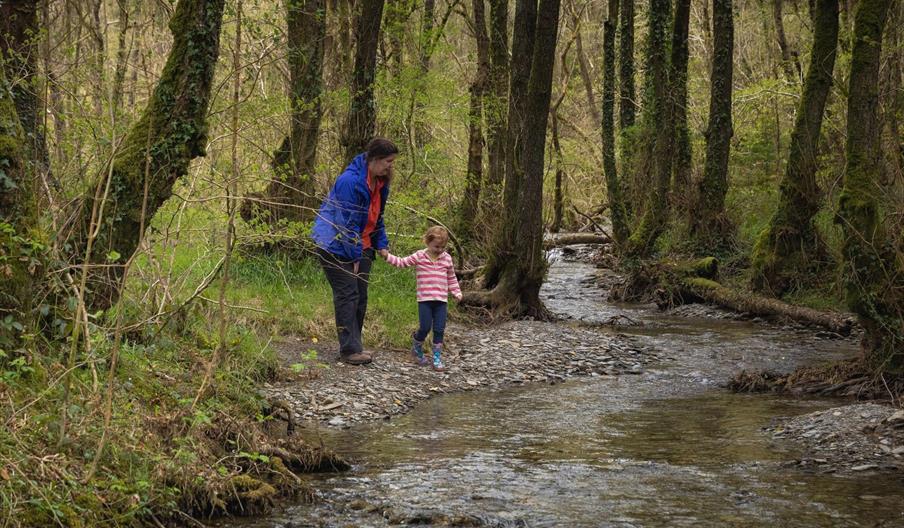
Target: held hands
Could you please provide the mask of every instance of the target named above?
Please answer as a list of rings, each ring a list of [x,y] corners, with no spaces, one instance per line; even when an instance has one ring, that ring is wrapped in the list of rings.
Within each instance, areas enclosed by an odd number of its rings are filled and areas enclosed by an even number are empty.
[[[378,253],[383,259],[387,259],[389,254],[389,253],[388,249],[380,249],[379,251],[378,249]]]

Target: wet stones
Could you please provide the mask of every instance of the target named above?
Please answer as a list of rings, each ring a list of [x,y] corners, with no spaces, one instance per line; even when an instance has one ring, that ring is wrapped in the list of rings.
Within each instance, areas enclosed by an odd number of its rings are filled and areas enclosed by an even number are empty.
[[[861,472],[879,470],[904,470],[904,412],[889,406],[872,403],[847,405],[792,418],[780,420],[777,424],[766,429],[777,439],[786,439],[801,445],[805,448],[805,455],[794,463],[802,467],[809,467],[821,472]]]
[[[636,344],[630,338],[604,334],[594,330],[534,321],[513,321],[497,326],[478,329],[456,325],[447,329],[447,346],[444,357],[447,369],[443,374],[419,367],[409,361],[407,352],[380,352],[370,366],[352,366],[330,361],[328,367],[306,380],[275,383],[264,387],[266,398],[286,401],[296,421],[314,421],[334,427],[345,427],[361,421],[383,419],[406,412],[419,402],[436,395],[452,392],[494,388],[532,383],[559,383],[576,376],[615,376],[642,373],[648,363],[662,360],[659,354]]]

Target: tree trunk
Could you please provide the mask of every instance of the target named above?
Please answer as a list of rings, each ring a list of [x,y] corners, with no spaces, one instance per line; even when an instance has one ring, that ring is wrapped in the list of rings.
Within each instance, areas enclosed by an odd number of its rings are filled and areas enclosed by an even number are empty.
[[[111,99],[114,114],[118,114],[121,104],[127,66],[127,60],[130,53],[130,48],[127,44],[127,38],[130,27],[130,13],[128,7],[128,0],[117,0],[119,15],[118,26],[117,53]]]
[[[284,219],[295,222],[304,222],[312,220],[318,204],[314,175],[318,138],[322,114],[321,103],[324,44],[326,30],[325,7],[324,0],[285,0],[288,32],[288,52],[291,118],[290,131],[274,154],[272,165],[274,176],[262,197],[262,202],[244,201],[242,215],[246,221],[257,218],[274,224]]]
[[[11,87],[19,123],[25,134],[23,139],[26,150],[21,154],[24,159],[37,164],[36,168],[42,171],[49,171],[49,158],[45,140],[44,120],[40,111],[42,107],[37,90],[36,66],[39,53],[37,44],[42,37],[37,18],[39,2],[32,0],[13,0],[0,3],[0,48],[6,61],[7,81]]]
[[[376,57],[379,40],[380,26],[384,4],[384,0],[362,0],[358,9],[355,33],[355,62],[351,90],[351,103],[340,142],[348,162],[363,150],[374,134],[376,122],[376,105],[374,97],[374,83],[376,71]]]
[[[533,0],[519,0],[516,9],[513,56],[530,59],[528,68],[523,67],[527,60],[513,62],[512,72],[512,97],[523,98],[513,102],[512,108],[523,113],[514,115],[518,124],[509,131],[521,134],[508,144],[518,147],[511,164],[512,172],[506,175],[502,229],[496,246],[487,264],[486,285],[492,291],[469,295],[465,301],[472,303],[486,303],[514,314],[545,316],[545,311],[539,298],[539,293],[546,267],[542,243],[542,208],[545,143],[550,101],[560,4],[559,0],[540,0],[539,9]],[[530,127],[520,128],[522,123],[531,123]],[[520,84],[526,75],[527,83]],[[530,54],[521,54],[528,49]]]
[[[689,205],[688,198],[692,187],[691,176],[692,155],[687,111],[688,103],[688,35],[690,15],[690,0],[676,0],[673,31],[671,75],[672,97],[674,111],[675,141],[672,174],[672,202],[679,214],[685,213]]]
[[[564,204],[564,198],[563,181],[565,176],[563,155],[559,138],[558,115],[558,109],[552,110],[551,121],[551,126],[553,149],[555,160],[553,218],[550,230],[553,233],[558,233],[561,229],[563,220]]]
[[[714,53],[711,80],[711,91],[708,127],[706,133],[706,157],[703,176],[698,189],[698,202],[690,222],[692,235],[712,250],[711,243],[720,246],[726,243],[732,229],[724,211],[725,198],[728,188],[728,163],[732,134],[732,94],[734,31],[732,0],[713,0],[713,27]]]
[[[470,88],[469,123],[469,140],[466,185],[459,213],[459,236],[466,241],[473,237],[483,182],[483,155],[485,143],[482,124],[483,123],[484,101],[487,91],[490,72],[490,46],[485,13],[485,0],[473,0],[473,23],[477,52],[477,72]]]
[[[880,213],[878,190],[882,167],[881,124],[879,117],[879,71],[882,37],[888,11],[894,0],[861,0],[856,13],[848,99],[846,166],[836,219],[843,231],[844,274],[847,303],[858,316],[865,330],[863,341],[864,353],[869,364],[880,371],[900,371],[904,366],[904,264],[889,243]]]
[[[638,226],[631,234],[626,245],[626,254],[636,257],[644,257],[650,253],[656,240],[664,228],[668,217],[668,193],[671,176],[671,165],[674,142],[674,114],[669,91],[669,64],[666,53],[670,6],[668,0],[651,0],[649,12],[648,77],[646,81],[650,96],[651,107],[647,123],[654,137],[649,163],[652,167],[652,177],[645,178],[653,184],[646,191],[648,197],[647,206]]]
[[[802,69],[797,51],[790,47],[787,41],[784,29],[782,9],[784,0],[773,0],[773,20],[775,25],[776,37],[781,55],[782,67],[789,82],[793,84],[799,83],[802,77]]]
[[[225,0],[179,0],[169,25],[174,37],[173,46],[146,110],[128,132],[117,150],[109,168],[103,171],[96,186],[98,192],[86,198],[80,205],[70,243],[80,261],[98,266],[92,270],[93,295],[89,304],[94,308],[106,308],[117,298],[122,265],[136,250],[145,227],[156,212],[172,194],[173,187],[180,178],[186,174],[191,160],[204,154],[207,137],[207,115],[214,71],[219,51],[219,37]],[[87,255],[87,243],[94,233],[93,250]]]
[[[814,12],[814,37],[810,62],[790,142],[790,149],[786,170],[780,186],[779,204],[766,229],[760,235],[752,254],[753,281],[754,289],[780,295],[788,289],[793,274],[806,266],[809,254],[816,248],[817,237],[813,219],[821,204],[821,193],[816,180],[820,132],[826,103],[833,81],[833,72],[836,55],[839,24],[838,16],[839,10],[838,0],[818,0]]]
[[[484,109],[487,125],[488,155],[488,174],[482,194],[481,217],[485,219],[496,218],[500,202],[501,191],[505,175],[507,117],[507,105],[509,96],[508,25],[508,0],[489,0],[490,12],[490,53],[491,65],[487,96],[485,100]]]
[[[620,17],[619,54],[619,129],[623,131],[634,124],[636,112],[636,99],[634,80],[634,0],[622,0]]]
[[[0,70],[0,166],[4,169],[0,173],[0,278],[0,321],[9,317],[13,324],[0,325],[0,349],[12,350],[18,342],[18,334],[25,329],[31,316],[32,290],[33,281],[40,255],[40,237],[36,231],[38,206],[37,193],[37,184],[31,165],[27,160],[30,149],[16,109],[17,103],[14,93],[7,81],[8,69],[17,67],[17,61],[9,58],[6,46],[0,57],[4,63]]]
[[[630,236],[620,183],[617,174],[614,122],[615,92],[615,37],[619,6],[618,0],[609,0],[608,16],[603,29],[603,83],[602,122],[603,168],[614,238],[619,246],[623,245]],[[623,102],[621,119],[625,118],[624,112],[625,108]],[[630,4],[633,0],[626,0],[625,4]],[[633,120],[633,109],[629,118]],[[633,74],[633,63],[631,67]],[[633,92],[633,81],[631,89]]]
[[[573,23],[575,34],[575,50],[578,61],[579,71],[585,91],[588,102],[588,107],[594,123],[600,123],[601,118],[594,94],[592,73],[589,62],[584,52],[580,28],[580,14],[575,12]]]

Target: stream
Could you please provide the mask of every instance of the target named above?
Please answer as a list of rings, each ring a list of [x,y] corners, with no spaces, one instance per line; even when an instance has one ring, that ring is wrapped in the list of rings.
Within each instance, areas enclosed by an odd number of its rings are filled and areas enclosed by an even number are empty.
[[[850,475],[819,473],[794,466],[796,448],[762,431],[776,417],[798,415],[838,405],[839,401],[728,393],[720,385],[741,369],[790,370],[796,366],[854,355],[856,340],[821,338],[811,330],[757,321],[742,321],[707,307],[689,306],[672,313],[659,311],[653,306],[609,303],[592,279],[597,270],[579,258],[553,251],[548,279],[541,294],[550,311],[570,319],[561,323],[598,327],[600,334],[617,332],[641,347],[658,350],[664,358],[637,375],[583,377],[555,385],[535,384],[495,391],[480,391],[440,396],[423,402],[405,416],[341,430],[324,427],[307,433],[356,462],[353,471],[311,477],[319,502],[289,506],[264,518],[225,521],[221,526],[262,528],[319,527],[378,527],[403,524],[518,527],[781,526],[904,526],[904,483],[900,475],[867,472]],[[614,329],[598,325],[615,321],[629,324]]]

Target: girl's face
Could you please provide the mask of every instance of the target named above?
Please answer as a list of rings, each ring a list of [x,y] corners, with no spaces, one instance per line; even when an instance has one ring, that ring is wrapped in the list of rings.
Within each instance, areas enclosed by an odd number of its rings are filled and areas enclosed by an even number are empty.
[[[429,241],[426,245],[429,253],[433,256],[437,256],[441,254],[445,249],[447,242],[441,239],[434,239]]]

